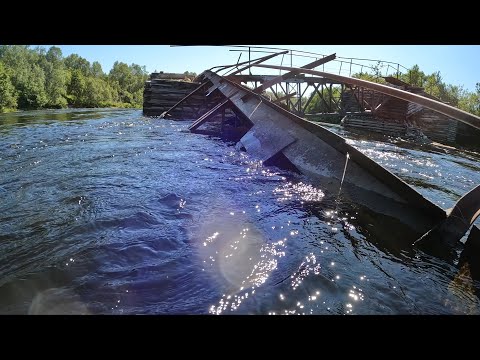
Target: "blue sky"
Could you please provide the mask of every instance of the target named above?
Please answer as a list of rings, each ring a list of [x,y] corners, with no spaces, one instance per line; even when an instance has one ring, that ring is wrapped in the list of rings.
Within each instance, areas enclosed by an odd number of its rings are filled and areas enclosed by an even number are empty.
[[[445,82],[456,85],[462,85],[469,90],[474,90],[476,82],[480,82],[480,69],[478,65],[480,58],[480,45],[332,45],[269,45],[271,46],[328,54],[335,53],[339,56],[361,58],[378,59],[400,63],[408,68],[417,63],[425,73],[429,74],[435,71],[440,71]],[[64,57],[75,52],[90,61],[99,61],[106,72],[110,70],[116,60],[132,64],[145,65],[148,71],[183,72],[187,70],[199,73],[208,68],[218,65],[236,63],[240,52],[228,51],[233,48],[210,46],[171,47],[167,45],[58,45],[62,50]],[[293,62],[293,66],[300,66],[314,59],[299,58]],[[252,59],[266,54],[252,53]],[[240,61],[248,59],[248,54],[243,53]],[[258,69],[256,73],[266,72]]]

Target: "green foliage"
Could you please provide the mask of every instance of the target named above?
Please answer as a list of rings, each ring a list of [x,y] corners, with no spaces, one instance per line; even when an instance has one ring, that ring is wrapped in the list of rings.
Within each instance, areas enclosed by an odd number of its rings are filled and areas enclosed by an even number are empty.
[[[446,84],[443,80],[439,71],[433,73],[428,75],[421,71],[418,65],[415,65],[404,74],[400,74],[399,79],[411,85],[423,88],[426,93],[435,97],[451,105],[476,115],[480,116],[480,83],[477,83],[476,92],[471,92],[467,91],[461,86]],[[380,67],[378,63],[371,72],[367,73],[360,72],[351,76],[353,77],[380,83],[385,83],[384,79],[381,75]]]
[[[87,60],[76,54],[72,54],[70,55],[64,59],[64,63],[67,69],[72,70],[77,70],[81,72],[83,76],[87,76],[90,75],[90,64]]]
[[[17,106],[17,100],[16,96],[15,89],[11,81],[10,77],[2,63],[0,61],[0,112],[6,111],[6,110],[14,108]]]
[[[46,77],[45,86],[48,101],[46,106],[49,108],[63,108],[67,106],[66,94],[67,76],[67,72],[64,65],[62,53],[60,48],[53,46],[47,51],[45,57],[46,63],[44,63],[43,69]]]
[[[325,113],[331,111],[330,105],[331,101],[330,96],[331,98],[331,94],[337,102],[340,96],[341,90],[339,87],[332,87],[332,93],[326,88],[318,92],[323,95],[321,98],[317,92],[312,99],[308,105],[306,109],[306,113]],[[332,103],[333,106],[333,100]]]
[[[0,112],[17,109],[64,108],[68,106],[77,107],[141,107],[143,100],[143,92],[144,84],[148,77],[146,68],[136,64],[129,65],[117,61],[109,74],[105,74],[99,62],[95,61],[91,63],[77,54],[72,54],[64,58],[60,48],[53,46],[48,49],[37,47],[0,45]],[[195,73],[188,73],[189,76],[195,76]]]
[[[406,73],[401,75],[400,78],[401,80],[414,86],[421,87],[423,87],[426,76],[424,72],[420,70],[418,65],[414,65],[411,69],[409,69]]]
[[[185,71],[184,73],[186,80],[192,81],[196,78],[197,74],[194,72]]]
[[[476,92],[464,92],[464,95],[460,97],[459,104],[458,102],[458,107],[466,111],[480,116],[480,83],[476,83]]]
[[[80,69],[74,69],[71,73],[70,81],[68,87],[68,92],[72,100],[72,105],[80,107],[84,104],[84,98],[86,90],[86,86],[85,77]]]
[[[114,63],[108,77],[109,81],[115,89],[117,89],[120,101],[135,106],[141,106],[143,99],[143,92],[144,84],[148,76],[145,67],[141,67],[136,64],[128,65],[122,62],[117,62]]]
[[[92,63],[91,69],[91,73],[93,77],[98,77],[96,78],[102,77],[105,75],[103,71],[100,63],[96,61]]]
[[[39,109],[45,106],[48,101],[45,89],[45,73],[39,65],[35,64],[30,64],[30,68],[23,73],[16,87],[19,94],[18,103],[18,107],[22,109]]]

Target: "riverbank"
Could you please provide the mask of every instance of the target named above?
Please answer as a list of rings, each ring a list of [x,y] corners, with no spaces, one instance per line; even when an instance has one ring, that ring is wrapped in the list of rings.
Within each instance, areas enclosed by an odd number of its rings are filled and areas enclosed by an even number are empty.
[[[118,103],[116,104],[110,104],[106,106],[92,107],[77,107],[71,106],[63,108],[51,108],[29,109],[4,109],[0,111],[0,114],[17,113],[21,113],[34,111],[45,110],[65,110],[70,109],[74,110],[79,109],[96,109],[100,110],[117,109],[142,109],[142,105],[135,105],[127,103]]]

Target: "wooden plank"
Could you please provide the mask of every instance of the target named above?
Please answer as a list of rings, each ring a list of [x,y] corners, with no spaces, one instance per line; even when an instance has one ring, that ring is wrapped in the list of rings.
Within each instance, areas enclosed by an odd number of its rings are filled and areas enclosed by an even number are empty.
[[[150,76],[152,80],[155,79],[183,79],[187,76],[186,75],[177,73],[154,73],[156,72],[150,74]]]

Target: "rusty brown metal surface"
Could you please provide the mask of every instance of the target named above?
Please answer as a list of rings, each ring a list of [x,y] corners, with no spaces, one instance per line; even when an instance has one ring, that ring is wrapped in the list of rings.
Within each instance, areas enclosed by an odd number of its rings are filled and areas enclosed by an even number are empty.
[[[299,83],[303,83],[318,84],[316,83],[325,84],[342,84],[341,82],[335,81],[321,77],[317,77],[309,76],[307,78],[304,74],[298,75],[292,74],[291,77],[286,78],[281,82]],[[243,82],[253,82],[257,81],[263,83],[271,80],[278,77],[278,75],[253,75],[247,74],[241,75],[237,74],[232,76],[228,75],[225,77],[238,83]]]
[[[273,79],[269,81],[264,82],[262,85],[254,89],[254,92],[260,93],[265,90],[272,86],[281,82],[288,78],[293,76],[295,74],[292,72],[288,72]],[[336,54],[332,54],[323,58],[302,66],[303,69],[312,69],[318,66],[326,63],[336,58]]]
[[[394,77],[390,76],[383,77],[385,80],[387,82],[394,85],[399,86],[403,86],[406,88],[414,90],[423,90],[423,88],[421,87],[414,86],[403,81]]]
[[[438,112],[476,128],[480,130],[480,117],[474,115],[454,107],[432,99],[419,95],[384,85],[364,80],[318,71],[306,69],[272,65],[265,65],[257,64],[252,66],[288,71],[295,73],[303,73],[320,76],[343,82],[343,83],[362,87],[374,90],[384,94],[404,100],[419,104],[425,107]]]

